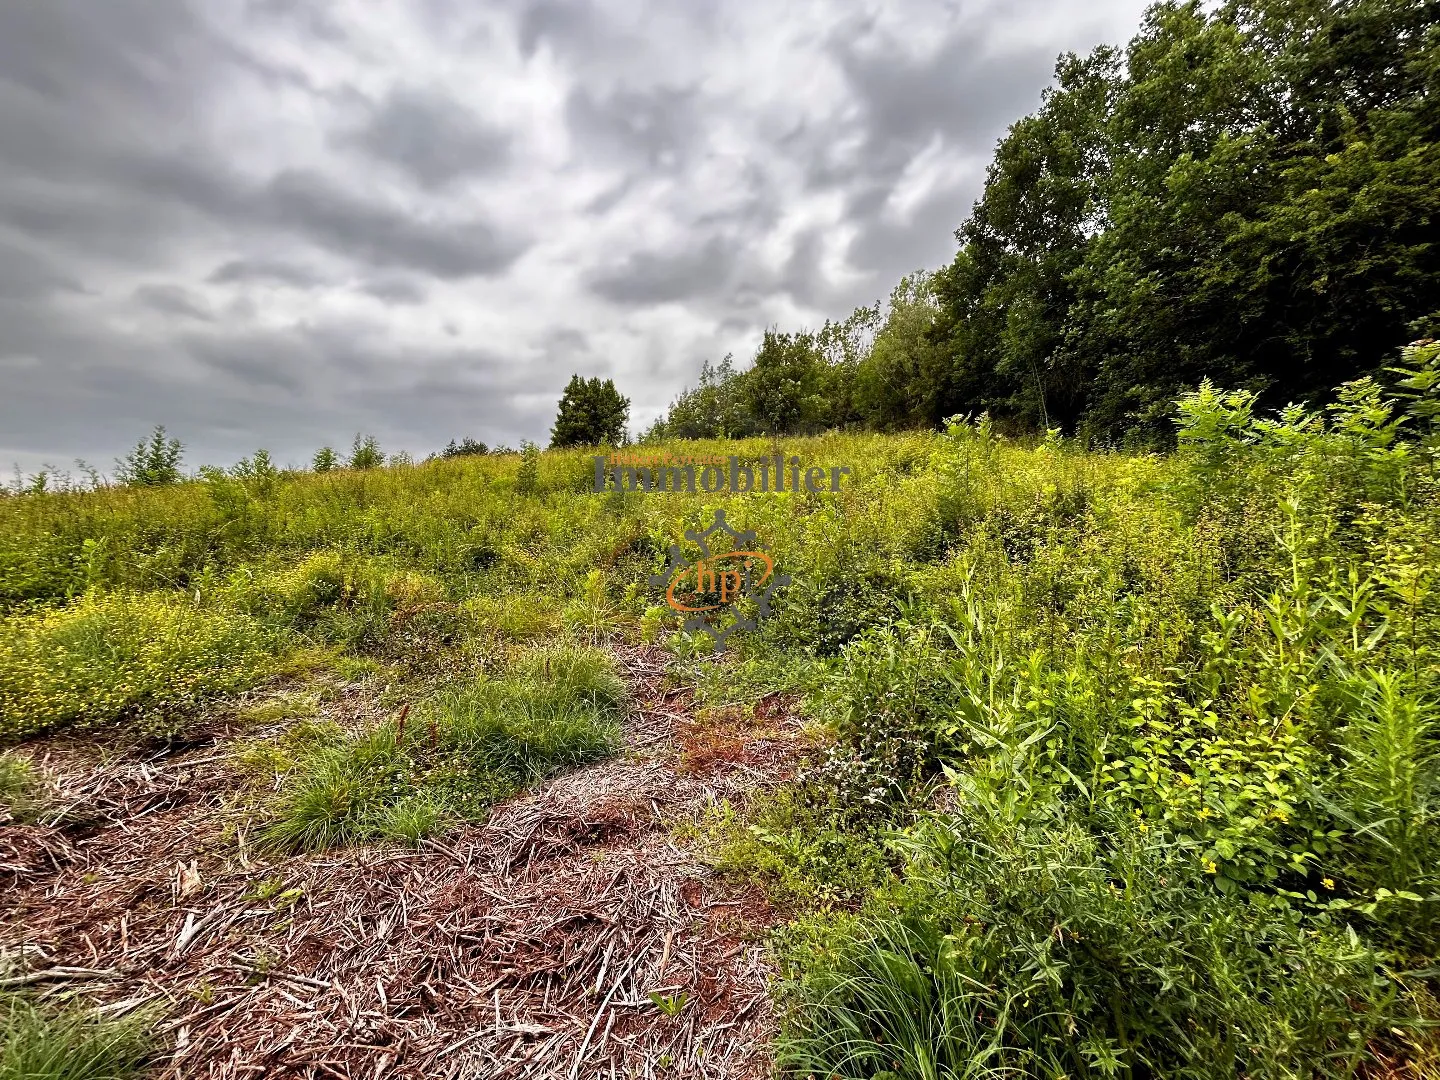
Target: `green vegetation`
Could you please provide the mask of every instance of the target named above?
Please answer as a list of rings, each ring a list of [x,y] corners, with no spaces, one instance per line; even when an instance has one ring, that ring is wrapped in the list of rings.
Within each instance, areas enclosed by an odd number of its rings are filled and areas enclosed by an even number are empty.
[[[625,707],[625,690],[602,654],[590,649],[558,648],[524,653],[504,675],[481,677],[436,695],[417,709],[352,738],[323,727],[295,728],[281,743],[256,746],[246,758],[250,768],[278,773],[282,782],[261,835],[264,841],[284,850],[312,850],[377,838],[417,842],[455,820],[482,820],[491,803],[553,774],[611,754],[619,747],[618,722]]]
[[[439,456],[447,458],[489,454],[489,448],[482,442],[478,442],[471,437],[467,436],[458,444],[452,439],[442,451]]]
[[[0,823],[15,821],[25,823],[34,820],[47,806],[46,785],[40,772],[29,760],[17,753],[7,751],[0,753]]]
[[[0,994],[0,1080],[119,1080],[140,1075],[152,1048],[146,1015],[134,1015],[118,1020],[108,1020],[78,1005],[40,1005],[18,994]]]
[[[557,417],[552,430],[551,447],[558,448],[581,446],[617,445],[624,439],[630,402],[619,393],[611,379],[601,380],[597,377],[586,379],[576,373],[567,385],[559,403]]]
[[[346,463],[348,468],[361,470],[366,469],[377,468],[385,463],[384,455],[379,446],[378,440],[374,436],[357,433],[354,439],[351,451]]]
[[[1440,937],[1440,744],[1434,716],[1440,677],[1440,514],[1433,404],[1440,345],[1409,350],[1401,390],[1422,395],[1398,413],[1369,381],[1344,387],[1328,416],[1292,408],[1276,419],[1255,416],[1253,395],[1203,389],[1180,403],[1178,453],[1171,459],[1082,456],[1054,441],[1026,451],[975,425],[954,424],[937,503],[957,537],[943,562],[909,570],[885,624],[859,630],[812,688],[811,709],[830,724],[835,744],[790,788],[707,830],[715,866],[762,882],[780,904],[807,912],[782,938],[783,1064],[799,1076],[1154,1075],[1184,1077],[1353,1075],[1378,1058],[1434,1062],[1434,962]]]
[[[319,449],[312,458],[312,468],[314,472],[319,473],[330,472],[340,466],[340,459],[332,447],[326,446]]]
[[[236,764],[257,781],[248,834],[284,852],[371,841],[415,843],[459,822],[482,820],[495,799],[615,751],[626,699],[602,645],[646,636],[667,645],[708,708],[792,694],[814,729],[817,746],[794,779],[770,794],[711,808],[688,839],[724,875],[763,887],[789,922],[776,938],[782,1067],[794,1076],[926,1078],[957,1075],[1246,1077],[1433,1075],[1440,924],[1440,588],[1440,345],[1409,347],[1384,384],[1366,379],[1339,388],[1331,407],[1266,412],[1255,392],[1201,387],[1178,402],[1175,453],[1096,452],[1065,438],[1007,439],[987,419],[953,421],[943,433],[835,434],[784,444],[762,438],[671,446],[670,450],[758,457],[782,451],[855,469],[841,491],[777,495],[590,493],[588,450],[454,456],[424,463],[299,475],[267,468],[260,457],[189,483],[12,498],[1,503],[0,684],[9,739],[70,725],[136,725],[155,713],[187,714],[276,670],[291,674],[241,715],[289,725],[243,743]],[[777,594],[773,616],[716,661],[644,584],[687,530],[705,526],[720,506],[736,528],[753,529],[795,584]],[[364,678],[381,719],[342,725],[317,708],[337,678]]]
[[[909,276],[880,304],[813,332],[766,332],[751,366],[709,365],[644,437],[676,455],[788,456],[854,470],[839,492],[770,494],[591,492],[590,447],[622,443],[630,405],[610,380],[572,378],[545,453],[456,442],[420,466],[358,434],[347,459],[324,447],[307,475],[278,469],[265,452],[185,481],[181,446],[160,428],[121,462],[115,487],[41,473],[0,502],[0,740],[171,732],[234,693],[284,678],[231,710],[245,723],[287,726],[244,741],[235,756],[260,842],[287,853],[376,840],[416,844],[542,779],[617,752],[628,700],[603,646],[636,638],[665,644],[703,706],[746,706],[778,691],[799,704],[815,742],[795,777],[762,795],[712,806],[680,833],[720,875],[762,888],[787,922],[775,936],[781,1074],[837,1080],[1102,1077],[1201,1080],[1440,1076],[1440,343],[1404,339],[1440,330],[1434,217],[1440,209],[1440,9],[1434,0],[1237,0],[1155,4],[1130,46],[1063,58],[1040,110],[1011,126],[948,268]],[[646,585],[670,548],[724,507],[792,579],[762,626],[717,661]],[[144,1027],[4,997],[0,1078],[129,1076],[146,1055]],[[0,804],[15,821],[33,820],[48,796],[28,758],[0,755]],[[364,680],[360,718],[321,706],[334,687]],[[267,877],[253,896],[283,908],[303,894]],[[654,1011],[677,1021],[688,997],[654,991]]]
[[[101,593],[91,591],[66,606],[16,615],[0,623],[0,738],[11,739],[74,725],[91,725],[126,717],[157,719],[190,708],[205,698],[256,683],[272,670],[270,636],[260,624],[242,615],[198,607],[184,598],[161,594]]]
[[[168,438],[164,426],[157,426],[148,439],[142,439],[126,457],[116,461],[116,479],[118,483],[130,486],[153,486],[174,483],[181,479],[180,464],[183,454],[183,447],[178,439]]]
[[[1015,122],[996,150],[983,193],[958,231],[959,249],[950,266],[900,282],[883,317],[878,305],[814,332],[769,332],[746,370],[708,366],[649,434],[654,439],[813,432],[857,423],[881,430],[939,426],[948,415],[987,412],[1007,432],[1059,429],[1102,444],[1171,445],[1170,403],[1203,379],[1258,392],[1264,405],[1320,404],[1339,383],[1380,372],[1395,348],[1421,335],[1440,336],[1440,248],[1432,239],[1440,203],[1440,10],[1435,0],[1232,0],[1219,4],[1169,0],[1152,6],[1129,46],[1060,57],[1040,110]]]

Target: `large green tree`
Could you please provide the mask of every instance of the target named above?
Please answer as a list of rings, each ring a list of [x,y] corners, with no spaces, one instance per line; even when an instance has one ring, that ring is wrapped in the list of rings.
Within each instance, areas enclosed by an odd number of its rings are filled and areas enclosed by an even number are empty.
[[[702,364],[697,387],[688,387],[672,402],[666,415],[646,432],[647,439],[672,438],[690,439],[740,437],[751,434],[756,430],[741,398],[739,373],[735,371],[732,354],[728,354],[716,365],[707,360]]]
[[[1433,322],[1440,294],[1440,115],[1437,111],[1440,5],[1434,0],[1237,0],[1211,12],[1194,2],[1156,4],[1121,59],[1109,49],[1060,61],[1056,85],[1038,113],[1017,123],[998,149],[983,197],[959,233],[961,251],[936,283],[943,310],[934,331],[951,349],[947,409],[986,409],[1022,425],[1057,424],[1114,440],[1136,432],[1164,436],[1170,399],[1202,378],[1257,391],[1271,402],[1319,397],[1340,381],[1376,371],[1413,329]]]
[[[1102,47],[1086,58],[1064,55],[1056,66],[1056,85],[1046,91],[1040,111],[1017,122],[998,146],[981,200],[956,235],[962,245],[953,264],[936,275],[933,287],[941,309],[935,336],[948,341],[952,364],[932,391],[939,413],[985,410],[1028,426],[1072,426],[1084,408],[1087,373],[1059,353],[1074,292],[1068,277],[1082,261],[1102,218],[1102,185],[1109,169],[1105,122],[1113,101],[1119,60],[1115,50]]]
[[[567,385],[559,402],[557,417],[551,431],[551,447],[586,446],[616,446],[624,440],[629,416],[630,401],[619,393],[611,379],[601,380],[597,377],[586,379],[575,373]]]
[[[937,314],[934,276],[921,272],[905,276],[892,292],[885,317],[853,375],[853,399],[856,411],[867,427],[888,431],[937,425],[943,416],[943,396],[948,378],[949,355],[932,333]]]
[[[766,433],[781,434],[796,433],[818,427],[827,409],[822,394],[824,387],[824,366],[814,335],[806,332],[790,333],[767,330],[752,367],[744,375],[741,392],[746,409],[760,430]]]

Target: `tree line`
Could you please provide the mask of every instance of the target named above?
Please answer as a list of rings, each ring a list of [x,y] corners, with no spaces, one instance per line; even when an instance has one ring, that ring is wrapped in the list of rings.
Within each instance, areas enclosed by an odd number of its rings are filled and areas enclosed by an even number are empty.
[[[1155,4],[1128,46],[1062,56],[1038,111],[1017,121],[998,145],[982,195],[956,233],[960,248],[950,265],[904,278],[888,300],[814,332],[767,332],[749,368],[708,364],[645,436],[652,438],[810,432],[838,425],[893,429],[936,425],[949,414],[987,412],[998,426],[1015,430],[1057,429],[1103,443],[1152,444],[1169,440],[1172,400],[1203,380],[1256,393],[1263,404],[1317,403],[1340,382],[1383,372],[1402,343],[1440,332],[1440,6],[1436,0],[1235,0],[1209,12],[1196,2]]]

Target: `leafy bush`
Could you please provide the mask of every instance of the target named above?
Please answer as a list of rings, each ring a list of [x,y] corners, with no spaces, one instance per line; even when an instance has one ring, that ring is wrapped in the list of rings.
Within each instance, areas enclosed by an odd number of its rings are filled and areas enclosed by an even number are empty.
[[[385,464],[385,457],[375,436],[357,434],[353,442],[351,452],[346,462],[348,468],[362,470],[379,468]]]
[[[867,630],[891,622],[899,616],[908,589],[902,575],[891,567],[841,567],[823,577],[805,575],[793,584],[776,606],[769,633],[774,640],[803,647],[817,656],[832,657],[838,655],[844,646]]]
[[[915,595],[847,643],[808,703],[836,741],[773,805],[804,807],[804,817],[763,807],[739,825],[732,812],[713,862],[760,881],[778,902],[821,910],[783,936],[785,1025],[778,1056],[787,1074],[841,1077],[1127,1075],[1194,1077],[1349,1075],[1382,1057],[1421,1060],[1440,913],[1435,800],[1440,763],[1434,704],[1440,685],[1440,514],[1434,462],[1411,422],[1367,380],[1342,389],[1333,409],[1260,416],[1251,397],[1204,389],[1181,404],[1181,451],[1169,460],[1116,457],[1109,473],[1050,445],[1021,449],[986,428],[956,425],[942,448],[939,508],[952,546],[948,562],[912,574]],[[853,881],[866,897],[858,915],[834,915],[834,882]],[[880,843],[889,849],[865,873],[833,854]]]
[[[526,495],[534,494],[538,490],[539,464],[539,451],[535,444],[524,440],[521,447],[521,461],[517,476],[515,489],[519,494]]]
[[[1401,985],[1386,970],[1383,956],[1342,926],[1305,918],[1284,902],[1261,896],[1226,896],[1210,888],[1191,851],[1116,825],[1107,845],[1074,825],[1009,826],[981,819],[936,817],[912,834],[905,846],[911,861],[901,890],[858,916],[812,920],[785,935],[783,1000],[789,1006],[776,1056],[790,1075],[916,1078],[978,1076],[1145,1075],[1184,1078],[1336,1076],[1352,1074],[1372,1038],[1413,1019],[1395,1000]]]
[[[140,440],[136,447],[124,458],[116,460],[116,477],[119,483],[129,486],[142,487],[163,485],[177,482],[181,477],[179,466],[184,451],[179,439],[167,438],[165,427],[157,425],[149,438]]]
[[[707,863],[721,876],[761,883],[769,900],[785,911],[812,911],[856,904],[888,879],[892,863],[878,830],[863,830],[825,806],[805,788],[784,788],[771,795],[760,795],[742,814],[727,802],[710,809],[693,832]]]

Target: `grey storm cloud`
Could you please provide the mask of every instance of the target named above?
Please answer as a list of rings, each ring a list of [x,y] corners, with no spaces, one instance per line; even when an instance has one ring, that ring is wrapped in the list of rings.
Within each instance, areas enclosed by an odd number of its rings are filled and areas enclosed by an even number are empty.
[[[573,139],[593,153],[618,156],[621,161],[643,164],[652,170],[677,167],[699,133],[701,121],[697,106],[697,92],[692,88],[661,87],[643,91],[621,89],[603,97],[584,87],[575,88],[567,101],[566,117]]]
[[[215,317],[207,308],[202,298],[182,286],[170,284],[147,284],[136,289],[133,298],[137,303],[163,315],[171,315],[206,322],[213,322]]]
[[[0,299],[21,300],[35,300],[57,291],[78,291],[78,284],[54,267],[48,258],[22,247],[0,241]]]
[[[666,253],[642,251],[631,254],[619,265],[598,271],[590,277],[590,286],[595,292],[609,300],[621,305],[643,305],[675,302],[713,291],[723,285],[734,265],[736,254],[733,243],[713,238],[697,246]]]
[[[400,90],[391,94],[354,137],[357,144],[373,157],[397,167],[425,188],[438,188],[460,178],[497,170],[505,164],[510,147],[511,135],[502,129],[487,123],[452,98],[432,92]]]
[[[396,305],[421,303],[426,297],[426,290],[414,281],[405,278],[393,277],[380,277],[363,282],[360,287],[366,294]]]
[[[504,271],[520,254],[525,244],[503,235],[483,219],[449,222],[354,197],[313,172],[285,172],[274,179],[260,197],[250,203],[258,219],[306,235],[328,250],[377,266],[406,266],[444,279]]]
[[[467,434],[493,444],[545,438],[558,394],[572,372],[611,376],[634,401],[632,427],[642,427],[693,378],[701,358],[748,357],[766,325],[815,325],[886,295],[901,273],[945,262],[1005,126],[1037,105],[1058,53],[1127,40],[1145,0],[1102,0],[1081,10],[1063,0],[907,0],[878,7],[851,0],[779,8],[753,0],[716,5],[621,4],[618,0],[407,0],[207,3],[202,0],[0,1],[0,449],[0,461],[32,469],[79,455],[105,465],[157,422],[187,441],[190,463],[232,460],[264,444],[280,461],[306,461],[317,446],[373,431],[388,449],[423,454]]]
[[[895,48],[860,50],[850,38],[838,37],[829,44],[864,112],[867,138],[864,159],[890,164],[909,159],[905,151],[919,146],[935,134],[976,150],[989,145],[1007,124],[1040,104],[1040,90],[1048,83],[1056,58],[1053,48],[1031,45],[998,53],[990,50],[982,39],[958,31],[930,55],[917,59]]]
[[[230,260],[219,266],[205,279],[213,284],[256,283],[268,282],[285,285],[298,289],[309,289],[326,283],[327,277],[312,268],[278,259],[241,259]]]

